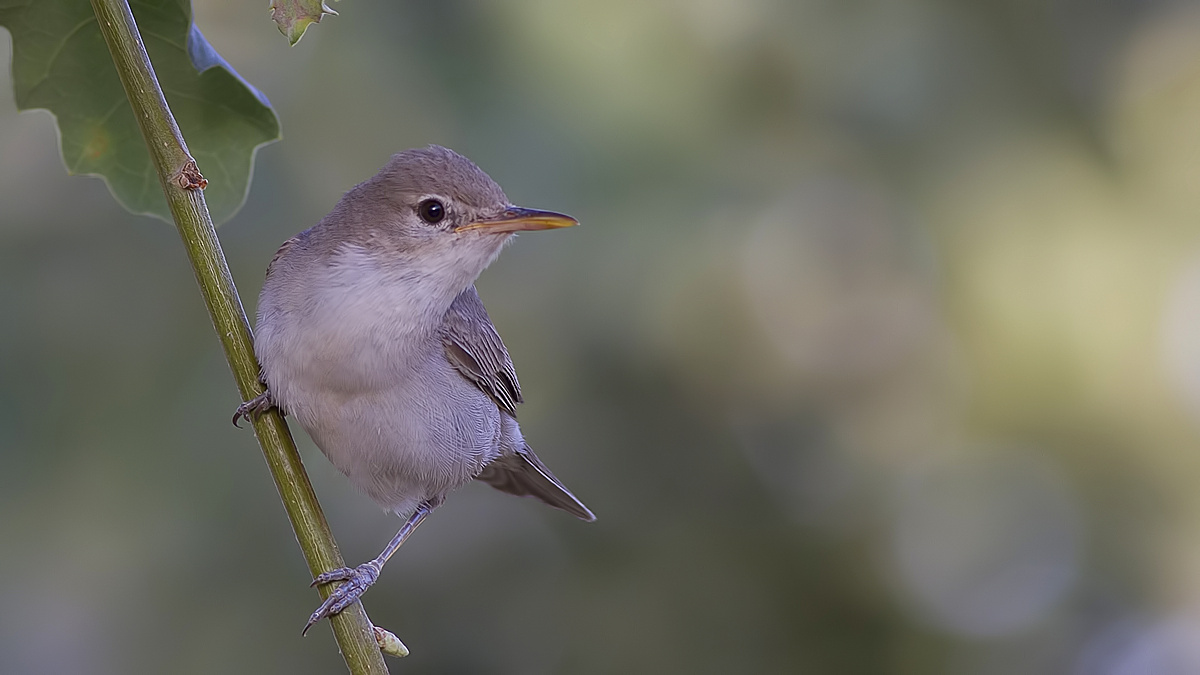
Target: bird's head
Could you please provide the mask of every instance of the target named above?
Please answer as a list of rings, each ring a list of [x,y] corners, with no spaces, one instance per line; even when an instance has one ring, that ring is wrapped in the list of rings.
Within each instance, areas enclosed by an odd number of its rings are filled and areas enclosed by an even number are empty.
[[[483,171],[467,158],[439,145],[397,153],[377,175],[360,186],[372,208],[380,210],[370,227],[373,243],[402,254],[410,261],[419,260],[423,268],[463,272],[473,280],[498,254],[516,232],[562,228],[578,224],[574,218],[558,213],[514,206],[509,202],[502,189]]]

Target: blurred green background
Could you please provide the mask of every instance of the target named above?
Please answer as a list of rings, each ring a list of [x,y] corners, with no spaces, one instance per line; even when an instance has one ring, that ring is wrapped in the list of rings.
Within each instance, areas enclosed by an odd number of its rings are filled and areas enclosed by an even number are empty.
[[[467,154],[497,179],[515,203],[573,213],[583,228],[521,237],[482,277],[478,287],[518,366],[527,399],[521,422],[535,450],[600,517],[594,526],[474,484],[455,494],[390,563],[365,602],[373,621],[398,633],[414,651],[393,673],[1042,673],[1152,675],[1200,672],[1200,2],[1115,0],[899,1],[669,0],[560,3],[549,0],[348,2],[290,49],[260,1],[196,0],[196,20],[212,44],[276,105],[286,138],[260,151],[247,207],[220,231],[230,264],[251,313],[266,265],[281,241],[316,222],[348,188],[373,174],[395,150],[437,142]],[[174,228],[121,211],[99,180],[64,175],[49,114],[15,112],[6,57],[0,82],[0,673],[343,672],[328,627],[298,635],[317,598],[252,434],[228,424],[238,398]],[[298,430],[307,465],[347,560],[372,558],[400,524],[353,490]]]

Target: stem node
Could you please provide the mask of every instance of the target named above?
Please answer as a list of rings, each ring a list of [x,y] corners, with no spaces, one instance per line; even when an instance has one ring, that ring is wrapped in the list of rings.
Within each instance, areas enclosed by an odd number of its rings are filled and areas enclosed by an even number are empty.
[[[190,190],[204,189],[208,183],[199,170],[195,160],[189,157],[182,168],[176,173],[175,182],[181,189]]]

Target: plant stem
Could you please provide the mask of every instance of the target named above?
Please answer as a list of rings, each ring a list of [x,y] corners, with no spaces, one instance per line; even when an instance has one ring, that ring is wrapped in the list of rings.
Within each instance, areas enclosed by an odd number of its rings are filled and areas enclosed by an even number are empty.
[[[127,0],[90,0],[96,16],[150,152],[172,214],[186,248],[210,314],[244,401],[263,393],[258,364],[253,353],[251,331],[206,206],[202,188],[206,184],[189,153],[153,71]],[[296,535],[312,574],[345,566],[283,418],[274,409],[253,422],[254,429]],[[373,629],[360,603],[356,603],[332,618],[333,632],[350,672],[355,675],[380,675],[388,672],[375,639]],[[319,590],[325,598],[331,589],[326,585]]]

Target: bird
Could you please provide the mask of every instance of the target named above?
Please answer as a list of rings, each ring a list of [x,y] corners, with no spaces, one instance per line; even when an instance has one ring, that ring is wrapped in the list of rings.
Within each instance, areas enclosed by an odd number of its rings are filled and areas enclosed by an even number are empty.
[[[469,159],[447,148],[432,145],[396,153],[376,175],[350,189],[320,222],[283,243],[269,264],[258,302],[254,346],[266,392],[238,407],[233,420],[258,416],[273,407],[297,420],[332,464],[375,503],[406,521],[377,557],[354,568],[344,567],[317,574],[313,586],[342,582],[312,614],[304,630],[356,602],[377,579],[385,563],[450,492],[475,479],[512,495],[532,497],[590,523],[596,517],[540,460],[523,437],[515,412],[523,397],[512,360],[473,283],[517,232],[564,228],[579,224],[571,215],[513,206],[497,183]]]

